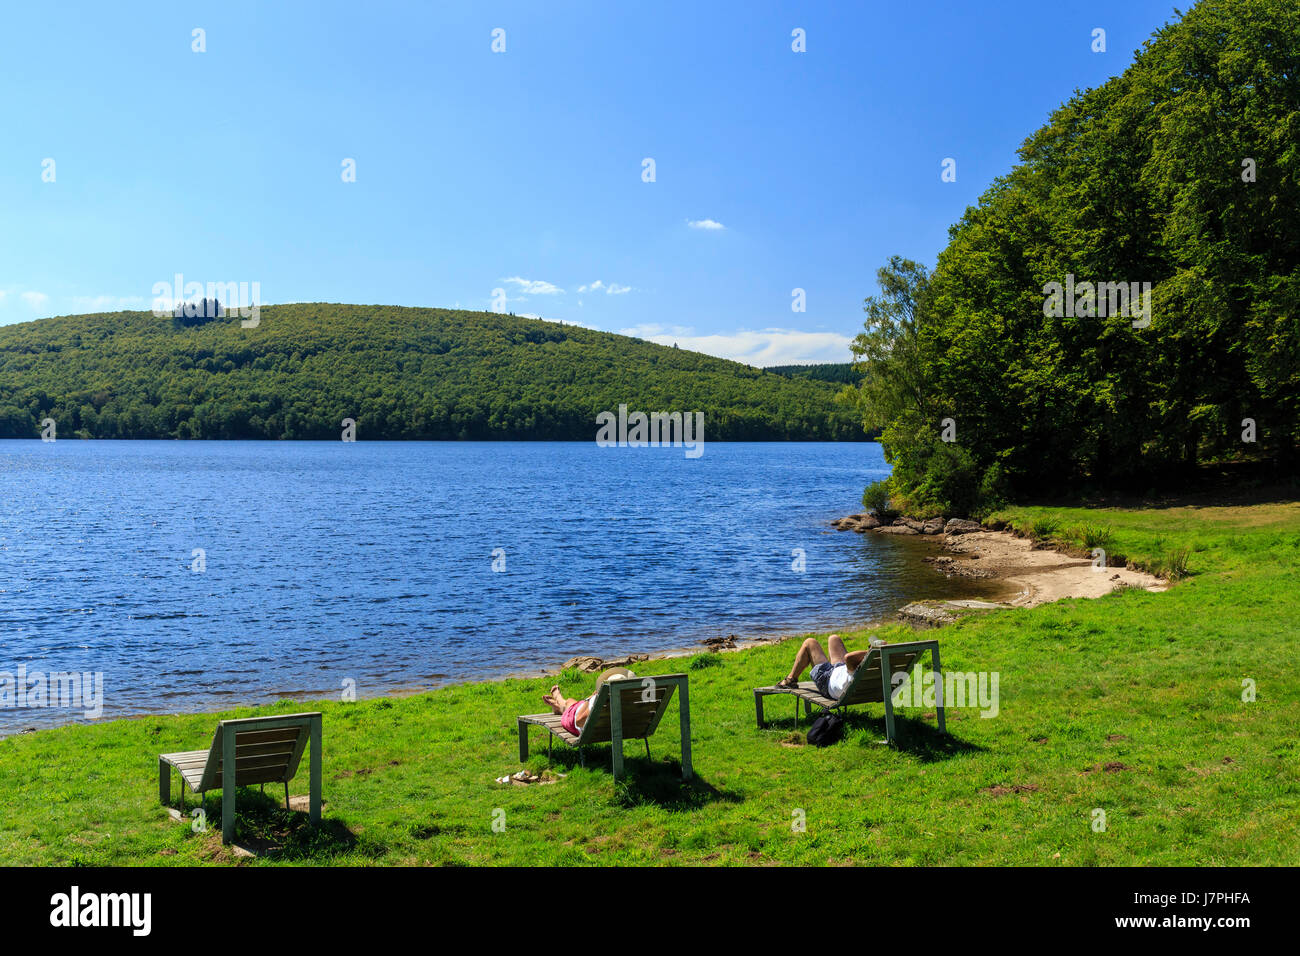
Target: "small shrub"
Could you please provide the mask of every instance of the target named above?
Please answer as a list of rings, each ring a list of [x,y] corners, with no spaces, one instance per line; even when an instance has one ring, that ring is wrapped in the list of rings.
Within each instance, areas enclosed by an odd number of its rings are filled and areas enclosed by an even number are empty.
[[[862,499],[863,506],[878,517],[883,517],[890,514],[890,482],[887,478],[872,483],[865,488]]]
[[[714,653],[705,653],[695,656],[688,665],[690,670],[701,670],[707,668],[721,665],[722,661],[718,655]]]

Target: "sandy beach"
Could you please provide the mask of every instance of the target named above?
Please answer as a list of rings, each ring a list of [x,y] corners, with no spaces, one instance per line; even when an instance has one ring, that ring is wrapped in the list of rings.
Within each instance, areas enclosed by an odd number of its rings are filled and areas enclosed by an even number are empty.
[[[1004,531],[980,531],[942,539],[944,550],[950,561],[935,559],[936,568],[946,573],[969,574],[1001,580],[1017,592],[1007,603],[1012,606],[1031,607],[1065,598],[1095,598],[1124,587],[1134,587],[1156,592],[1166,590],[1169,583],[1144,571],[1123,567],[1095,567],[1091,559],[1036,545],[1030,540]]]

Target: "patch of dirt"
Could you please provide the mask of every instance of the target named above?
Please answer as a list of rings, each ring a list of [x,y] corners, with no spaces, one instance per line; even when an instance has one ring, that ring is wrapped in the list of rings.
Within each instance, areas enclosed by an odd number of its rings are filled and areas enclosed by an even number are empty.
[[[1002,796],[1012,794],[1017,794],[1037,792],[1041,789],[1036,785],[1017,785],[1008,786],[996,785],[985,788],[981,791],[987,793],[993,796]]]
[[[1130,738],[1122,734],[1111,734],[1106,737],[1107,742],[1114,742],[1127,740]]]
[[[1112,761],[1085,769],[1083,772],[1086,775],[1100,771],[1106,773],[1116,773],[1133,769],[1123,763],[1116,761]]]

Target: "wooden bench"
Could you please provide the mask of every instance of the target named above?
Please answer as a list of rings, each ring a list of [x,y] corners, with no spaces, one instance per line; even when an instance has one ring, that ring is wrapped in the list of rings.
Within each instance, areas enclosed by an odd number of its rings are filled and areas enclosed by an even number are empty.
[[[285,788],[286,809],[289,805],[288,783],[296,773],[304,750],[310,745],[310,782],[309,815],[312,823],[319,823],[321,804],[321,716],[319,712],[220,721],[209,749],[159,755],[159,797],[164,806],[170,803],[171,768],[175,768],[181,775],[180,799],[183,811],[185,786],[204,796],[211,790],[222,790],[222,839],[225,844],[234,837],[236,786],[282,782]],[[236,767],[232,779],[223,774],[227,765]]]
[[[945,717],[942,694],[942,673],[937,639],[883,645],[872,648],[862,663],[851,676],[850,682],[838,700],[824,697],[814,682],[805,681],[792,688],[773,686],[755,688],[753,692],[758,728],[764,728],[763,698],[768,695],[787,694],[795,696],[795,718],[798,722],[799,701],[803,699],[806,715],[811,716],[813,704],[830,711],[864,703],[884,703],[887,742],[893,745],[896,740],[892,695],[895,680],[909,673],[919,658],[929,650],[935,676],[937,693],[936,706],[938,728],[941,733],[946,733]]]
[[[612,747],[613,776],[616,781],[623,770],[623,740],[642,738],[649,758],[648,739],[656,730],[674,692],[678,692],[682,776],[685,781],[692,777],[688,678],[684,673],[605,681],[578,736],[571,734],[561,726],[562,715],[552,713],[518,716],[519,751],[521,763],[529,759],[528,729],[531,724],[548,730],[548,756],[553,738],[558,738],[567,745],[578,748],[580,759],[584,766],[583,748],[591,744],[609,742]]]

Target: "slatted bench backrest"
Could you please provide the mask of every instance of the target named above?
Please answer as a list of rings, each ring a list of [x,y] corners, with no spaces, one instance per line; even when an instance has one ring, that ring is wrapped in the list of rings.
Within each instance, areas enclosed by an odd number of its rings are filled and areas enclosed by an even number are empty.
[[[287,782],[295,775],[303,753],[309,742],[311,723],[320,714],[307,713],[282,716],[228,720],[220,722],[212,741],[199,789],[203,791],[222,788],[223,784],[223,752],[226,734],[235,734],[235,784],[241,786],[273,782]]]
[[[611,741],[611,694],[616,691],[620,694],[621,736],[625,739],[635,739],[649,736],[654,733],[668,705],[679,682],[684,682],[688,678],[683,673],[642,678],[634,677],[629,679],[608,681],[604,684],[583,727],[579,740],[581,745]]]
[[[850,684],[837,702],[838,706],[875,702],[884,702],[884,689],[881,682],[882,656],[880,648],[872,648],[862,665],[854,672]],[[911,642],[887,645],[889,653],[889,686],[892,693],[897,675],[910,672],[918,658],[933,645],[928,642]]]

